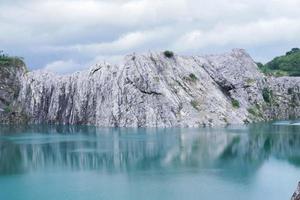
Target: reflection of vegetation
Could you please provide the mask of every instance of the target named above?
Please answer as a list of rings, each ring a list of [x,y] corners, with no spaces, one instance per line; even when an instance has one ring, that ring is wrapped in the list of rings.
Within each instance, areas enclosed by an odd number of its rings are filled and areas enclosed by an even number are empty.
[[[216,167],[237,173],[241,172],[245,177],[245,170],[251,174],[269,157],[274,157],[287,160],[300,167],[298,156],[300,152],[300,127],[294,126],[274,126],[267,124],[258,124],[233,130],[229,127],[225,129],[123,129],[103,129],[85,126],[25,126],[20,128],[9,126],[1,126],[1,133],[0,144],[1,148],[0,167],[0,173],[8,173],[23,172],[29,169],[40,169],[46,167],[56,167],[85,170],[100,169],[113,171],[120,169],[128,171],[179,168],[191,167],[198,170]],[[20,135],[11,135],[19,131]],[[26,132],[26,139],[21,135]],[[35,133],[46,133],[37,135]]]
[[[292,156],[288,158],[288,162],[296,166],[300,166],[300,156]]]
[[[19,173],[23,171],[22,166],[23,168],[22,162],[24,162],[24,158],[22,156],[22,151],[18,144],[16,145],[5,142],[0,142],[0,146],[3,147],[7,147],[5,148],[1,148],[1,155],[3,156],[0,156],[0,174],[4,174]],[[10,158],[6,156],[11,156]]]
[[[272,147],[271,139],[269,138],[267,138],[264,143],[263,148],[264,146],[264,151],[266,152],[270,152],[270,151]]]
[[[232,140],[223,151],[221,155],[220,156],[221,159],[226,159],[231,158],[237,156],[237,152],[235,151],[234,150],[235,146],[239,144],[240,140],[239,136],[232,139]]]

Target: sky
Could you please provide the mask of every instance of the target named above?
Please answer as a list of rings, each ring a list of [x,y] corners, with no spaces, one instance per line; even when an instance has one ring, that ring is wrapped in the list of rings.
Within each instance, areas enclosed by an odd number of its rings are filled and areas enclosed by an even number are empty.
[[[266,62],[278,55],[283,54],[291,48],[300,46],[300,0],[295,0],[0,0],[0,49],[11,55],[23,57],[30,70],[39,69],[44,69],[62,74],[70,73],[88,68],[93,64],[104,61],[115,63],[120,62],[124,56],[133,53],[144,53],[150,51],[158,51],[171,50],[178,54],[185,55],[199,55],[226,52],[234,48],[244,48],[257,61]]]

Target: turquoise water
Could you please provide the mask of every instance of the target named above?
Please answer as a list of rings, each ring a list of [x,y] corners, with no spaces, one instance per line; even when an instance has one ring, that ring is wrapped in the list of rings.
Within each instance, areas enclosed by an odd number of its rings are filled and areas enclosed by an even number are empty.
[[[274,123],[222,128],[182,129],[141,129],[101,128],[82,126],[47,126],[43,125],[33,126],[0,126],[0,200],[115,200],[153,200],[157,199],[172,200],[192,199],[227,200],[237,199],[250,200],[263,200],[267,199],[278,200],[289,199],[300,179],[300,123],[278,122]]]

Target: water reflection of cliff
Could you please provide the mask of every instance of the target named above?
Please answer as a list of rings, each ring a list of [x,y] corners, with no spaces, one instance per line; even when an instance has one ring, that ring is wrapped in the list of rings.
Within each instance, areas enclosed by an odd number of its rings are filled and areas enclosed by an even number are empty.
[[[123,172],[153,170],[185,169],[196,170],[210,169],[233,170],[237,168],[243,168],[247,172],[251,172],[261,165],[265,160],[271,157],[288,161],[296,166],[300,166],[300,126],[292,126],[254,125],[247,127],[241,127],[222,129],[115,129],[111,128],[105,129],[83,126],[40,126],[16,127],[0,126],[0,173],[23,173],[29,171],[60,168],[76,170],[99,170]]]

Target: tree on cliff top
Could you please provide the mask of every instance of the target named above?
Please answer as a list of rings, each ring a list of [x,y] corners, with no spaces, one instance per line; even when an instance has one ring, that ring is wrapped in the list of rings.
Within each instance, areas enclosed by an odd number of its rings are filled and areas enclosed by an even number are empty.
[[[0,67],[3,66],[14,65],[18,66],[16,65],[25,65],[23,60],[25,60],[21,57],[18,57],[10,56],[7,54],[5,54],[3,50],[0,50]]]
[[[276,57],[265,65],[258,65],[261,70],[265,73],[273,75],[282,76],[282,75],[295,76],[300,76],[300,49],[298,48],[293,48],[289,51],[285,53],[287,54],[280,56]]]

